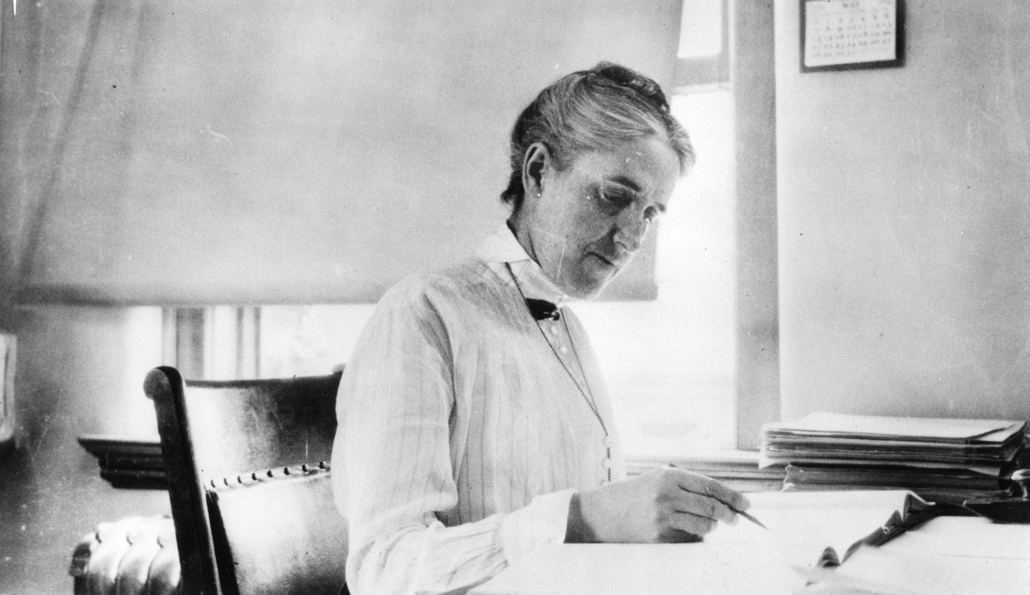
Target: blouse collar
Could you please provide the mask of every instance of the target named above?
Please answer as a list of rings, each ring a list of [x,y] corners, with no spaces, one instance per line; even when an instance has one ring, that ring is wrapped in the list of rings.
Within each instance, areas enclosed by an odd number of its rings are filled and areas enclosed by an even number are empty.
[[[561,291],[555,283],[549,278],[536,261],[530,257],[506,223],[500,226],[495,233],[488,237],[478,249],[476,255],[486,262],[508,264],[519,286],[526,298],[541,299],[554,303],[559,307],[571,300],[570,296]]]

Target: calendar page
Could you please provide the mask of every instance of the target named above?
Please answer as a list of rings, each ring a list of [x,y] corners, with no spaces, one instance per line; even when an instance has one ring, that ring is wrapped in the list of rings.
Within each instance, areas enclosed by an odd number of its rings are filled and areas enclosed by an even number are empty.
[[[803,67],[808,68],[883,62],[889,62],[897,59],[898,11],[897,0],[806,0],[804,4],[804,32]]]

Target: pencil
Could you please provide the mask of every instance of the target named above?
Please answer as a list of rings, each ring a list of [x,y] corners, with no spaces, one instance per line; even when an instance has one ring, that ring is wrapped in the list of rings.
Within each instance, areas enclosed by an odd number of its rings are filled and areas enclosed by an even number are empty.
[[[741,516],[747,520],[755,524],[764,529],[768,530],[768,527],[752,515],[746,512],[732,507],[727,504],[727,505],[732,511]],[[671,462],[667,464],[671,467],[681,469],[683,468]]]
[[[755,517],[748,513],[743,511],[734,509],[731,506],[731,509],[739,515],[753,523],[763,528],[768,530],[768,527],[767,527]]]

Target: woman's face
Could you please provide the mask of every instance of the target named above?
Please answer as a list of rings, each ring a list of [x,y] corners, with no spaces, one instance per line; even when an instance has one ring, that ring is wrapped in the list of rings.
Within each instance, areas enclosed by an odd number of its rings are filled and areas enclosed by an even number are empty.
[[[679,176],[679,161],[673,149],[659,137],[651,136],[624,143],[610,150],[582,153],[563,170],[557,171],[545,150],[538,186],[527,190],[517,228],[520,241],[549,277],[569,296],[587,299],[595,297],[631,259],[639,247],[651,223],[663,213]]]

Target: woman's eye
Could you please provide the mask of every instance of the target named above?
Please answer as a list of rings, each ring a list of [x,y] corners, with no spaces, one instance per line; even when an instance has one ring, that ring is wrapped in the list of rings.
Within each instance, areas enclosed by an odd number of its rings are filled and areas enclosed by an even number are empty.
[[[633,196],[625,192],[615,191],[605,191],[603,190],[598,193],[599,201],[603,208],[607,211],[614,213],[622,210],[631,205],[634,199]]]

